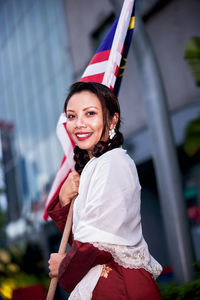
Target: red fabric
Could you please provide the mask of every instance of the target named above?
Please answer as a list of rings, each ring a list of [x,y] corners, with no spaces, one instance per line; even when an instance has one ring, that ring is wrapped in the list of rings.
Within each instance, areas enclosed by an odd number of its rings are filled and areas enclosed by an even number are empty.
[[[58,280],[61,287],[67,292],[71,292],[82,278],[86,275],[91,268],[97,265],[106,263],[108,261],[112,258],[111,254],[107,252],[98,250],[99,249],[88,243],[83,243],[76,241],[74,241],[71,247],[66,256],[63,260],[60,266]]]
[[[88,243],[82,243],[78,241],[74,241],[72,233],[71,233],[69,242],[71,246],[70,250],[68,251],[66,256],[63,260],[60,266],[59,274],[58,279],[59,283],[64,290],[70,293],[78,283],[87,273],[91,268],[99,264],[105,264],[108,260],[112,258],[111,254],[107,252],[98,250],[97,248],[92,245]],[[56,224],[60,231],[63,232],[69,210],[71,204],[61,207],[58,197],[50,204],[48,210],[48,214],[53,220]]]
[[[49,206],[47,210],[48,214],[52,219],[53,220],[60,231],[63,232],[64,230],[65,225],[68,214],[69,213],[70,203],[61,208],[61,206],[59,202],[59,197],[56,197]]]
[[[65,225],[69,211],[70,207],[70,203],[61,208],[61,206],[59,202],[59,197],[56,197],[50,204],[47,209],[47,212],[48,214],[52,219],[55,223],[59,230],[63,233]],[[72,245],[73,239],[72,231],[69,238],[69,244]]]
[[[114,300],[112,299],[119,300],[161,300],[161,296],[158,288],[155,282],[150,273],[143,269],[136,269],[124,268],[115,263],[113,259],[104,265],[107,272],[103,272],[93,292],[92,300]]]
[[[68,176],[71,172],[72,170],[70,169],[66,172],[65,176],[64,176],[59,184],[51,197],[51,198],[48,202],[48,198],[47,201],[48,203],[46,204],[45,209],[43,216],[44,220],[48,220],[48,208],[51,203],[58,197],[60,190],[64,182]],[[56,176],[56,179],[59,175],[60,177],[59,173],[62,169],[63,168],[65,167],[65,164],[67,157],[64,155],[63,159],[59,168],[59,170]],[[52,185],[52,189],[53,191],[53,187]]]
[[[13,291],[13,293],[12,300],[45,300],[46,298],[46,294],[43,286],[41,285],[36,285],[34,286],[26,287],[17,289]]]
[[[87,273],[91,268],[99,264],[103,264],[105,268],[93,292],[92,300],[148,300],[160,300],[161,298],[158,288],[150,273],[143,269],[134,269],[124,268],[116,263],[109,252],[101,251],[89,243],[83,243],[73,240],[73,236],[71,234],[71,242],[72,246],[67,253],[60,266],[58,279],[59,283],[64,290],[70,293],[78,283]],[[57,197],[49,207],[48,212],[51,217],[62,233],[63,231],[70,205],[68,205],[61,207]]]
[[[108,60],[110,54],[110,50],[105,50],[100,52],[99,52],[95,54],[89,64],[93,64],[104,61]]]

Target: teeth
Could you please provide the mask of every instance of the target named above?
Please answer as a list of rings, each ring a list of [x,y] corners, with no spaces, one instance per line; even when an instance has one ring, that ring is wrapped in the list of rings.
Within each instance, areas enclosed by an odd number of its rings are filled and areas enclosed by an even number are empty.
[[[76,136],[81,138],[82,137],[86,137],[91,135],[91,133],[87,133],[89,134],[76,134],[78,135]]]

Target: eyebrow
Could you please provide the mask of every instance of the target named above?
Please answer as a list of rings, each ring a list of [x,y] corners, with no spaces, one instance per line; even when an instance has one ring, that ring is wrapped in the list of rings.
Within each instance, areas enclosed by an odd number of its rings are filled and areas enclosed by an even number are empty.
[[[85,108],[84,107],[83,111],[87,110],[91,108],[99,109],[97,108],[99,107],[94,106],[90,106]],[[69,111],[73,112],[75,111],[71,109],[67,109],[66,112],[70,112]]]

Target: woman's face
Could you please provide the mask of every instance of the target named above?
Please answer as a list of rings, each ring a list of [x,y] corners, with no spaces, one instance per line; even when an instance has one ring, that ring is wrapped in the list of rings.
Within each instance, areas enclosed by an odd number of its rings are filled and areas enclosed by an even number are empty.
[[[83,149],[88,151],[90,158],[93,157],[91,153],[94,147],[100,140],[100,139],[105,141],[109,138],[108,132],[108,128],[103,138],[101,138],[104,125],[103,122],[103,113],[102,109],[101,104],[97,96],[89,91],[83,91],[73,95],[69,100],[67,106],[66,112],[67,118],[67,129],[72,138],[79,148]]]

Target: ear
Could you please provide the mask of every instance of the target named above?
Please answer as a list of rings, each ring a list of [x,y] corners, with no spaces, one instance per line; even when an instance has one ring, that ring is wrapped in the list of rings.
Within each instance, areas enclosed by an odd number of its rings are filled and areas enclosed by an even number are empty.
[[[116,112],[113,117],[110,123],[110,128],[108,129],[112,129],[117,125],[119,118],[119,114]]]

